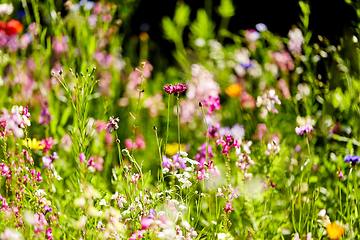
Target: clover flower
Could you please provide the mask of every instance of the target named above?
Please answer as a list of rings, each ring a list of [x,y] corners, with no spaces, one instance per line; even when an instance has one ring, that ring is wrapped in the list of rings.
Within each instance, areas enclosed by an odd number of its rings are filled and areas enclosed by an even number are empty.
[[[170,96],[173,93],[179,94],[185,91],[187,87],[186,84],[180,83],[172,85],[170,85],[172,84],[164,86],[164,91],[168,93]]]
[[[299,135],[303,135],[305,133],[309,133],[314,130],[313,126],[309,124],[308,125],[297,127],[295,129],[296,134]]]

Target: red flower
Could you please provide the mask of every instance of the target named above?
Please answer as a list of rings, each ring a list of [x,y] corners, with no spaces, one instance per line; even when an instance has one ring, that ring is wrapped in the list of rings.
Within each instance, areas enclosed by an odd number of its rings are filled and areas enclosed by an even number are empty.
[[[6,34],[7,35],[15,35],[22,31],[23,27],[23,25],[18,21],[15,20],[11,20],[7,22],[0,21],[0,30],[3,30]]]

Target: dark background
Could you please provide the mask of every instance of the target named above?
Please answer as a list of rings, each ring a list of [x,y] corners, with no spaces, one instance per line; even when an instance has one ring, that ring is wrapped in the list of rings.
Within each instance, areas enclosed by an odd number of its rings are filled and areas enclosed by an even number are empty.
[[[229,28],[230,31],[236,33],[240,30],[254,28],[257,23],[265,23],[270,31],[281,36],[286,37],[292,26],[300,22],[300,17],[301,11],[298,2],[294,0],[260,1],[238,1],[234,1],[236,12],[235,16],[230,19]],[[311,11],[309,28],[313,33],[312,42],[318,42],[317,36],[321,35],[329,39],[331,44],[335,45],[339,44],[339,38],[344,35],[344,32],[353,33],[353,27],[357,22],[357,18],[355,10],[343,0],[332,0],[330,1],[319,0],[309,2]],[[140,25],[146,23],[150,26],[147,31],[151,39],[160,49],[162,55],[172,59],[171,51],[175,48],[173,44],[163,38],[163,33],[161,25],[161,20],[163,16],[168,16],[172,18],[176,7],[177,1],[171,0],[164,0],[154,1],[144,0],[140,2],[131,19],[131,35],[137,35],[141,32]],[[204,1],[198,0],[185,0],[184,2],[191,7],[191,22],[196,18],[197,9],[201,8],[205,8]],[[220,0],[212,0],[212,19],[218,27],[220,19],[215,9],[220,5]],[[187,39],[186,31],[185,31],[184,41],[186,46]]]

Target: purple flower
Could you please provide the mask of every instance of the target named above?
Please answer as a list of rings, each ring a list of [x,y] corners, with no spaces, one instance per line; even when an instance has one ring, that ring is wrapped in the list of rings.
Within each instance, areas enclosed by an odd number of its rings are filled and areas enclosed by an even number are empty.
[[[305,133],[309,133],[314,130],[313,126],[311,125],[306,125],[304,126],[296,127],[295,130],[296,134],[299,135],[303,135]]]
[[[46,206],[45,204],[44,209],[46,212],[47,214],[47,212],[51,212],[52,210],[52,208],[47,205]]]
[[[344,161],[350,163],[354,164],[360,161],[360,156],[356,155],[347,155],[344,159]]]

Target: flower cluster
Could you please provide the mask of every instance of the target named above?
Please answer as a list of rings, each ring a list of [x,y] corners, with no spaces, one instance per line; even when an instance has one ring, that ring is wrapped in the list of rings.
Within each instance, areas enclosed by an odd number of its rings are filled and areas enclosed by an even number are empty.
[[[234,147],[238,149],[240,148],[240,145],[237,139],[233,139],[232,135],[221,135],[219,139],[216,141],[216,145],[218,145],[222,144],[222,149],[221,153],[223,153],[229,156],[229,152],[232,147]]]
[[[215,110],[220,110],[221,107],[219,97],[215,97],[209,96],[209,98],[204,100],[203,103],[206,108],[207,106],[207,114],[212,115]]]
[[[251,157],[246,154],[242,153],[239,157],[236,163],[236,166],[240,168],[244,175],[245,179],[248,179],[252,177],[252,174],[247,172],[247,171],[251,165],[254,165],[255,163],[251,158]]]
[[[119,128],[118,123],[119,122],[119,118],[110,117],[110,121],[107,123],[105,129],[110,132],[111,132],[118,129]]]
[[[257,107],[263,106],[263,107],[260,112],[260,116],[265,119],[269,111],[277,115],[278,111],[275,107],[275,104],[281,105],[281,102],[275,92],[276,91],[272,89],[268,91],[261,97],[259,95],[256,103]]]
[[[24,136],[24,134],[23,129],[31,125],[29,119],[31,116],[29,112],[27,107],[25,108],[21,106],[20,107],[16,106],[13,106],[10,113],[6,110],[2,110],[2,114],[0,118],[0,130],[1,134],[3,137],[8,135],[9,133],[13,133],[14,137],[16,138],[20,138]]]
[[[314,130],[313,126],[311,125],[306,125],[304,126],[296,127],[295,130],[296,134],[299,135],[303,135],[305,133],[309,133]]]
[[[172,84],[164,86],[164,91],[168,93],[170,95],[174,93],[175,94],[179,94],[185,91],[187,87],[186,84],[180,83],[176,84],[172,85]]]

